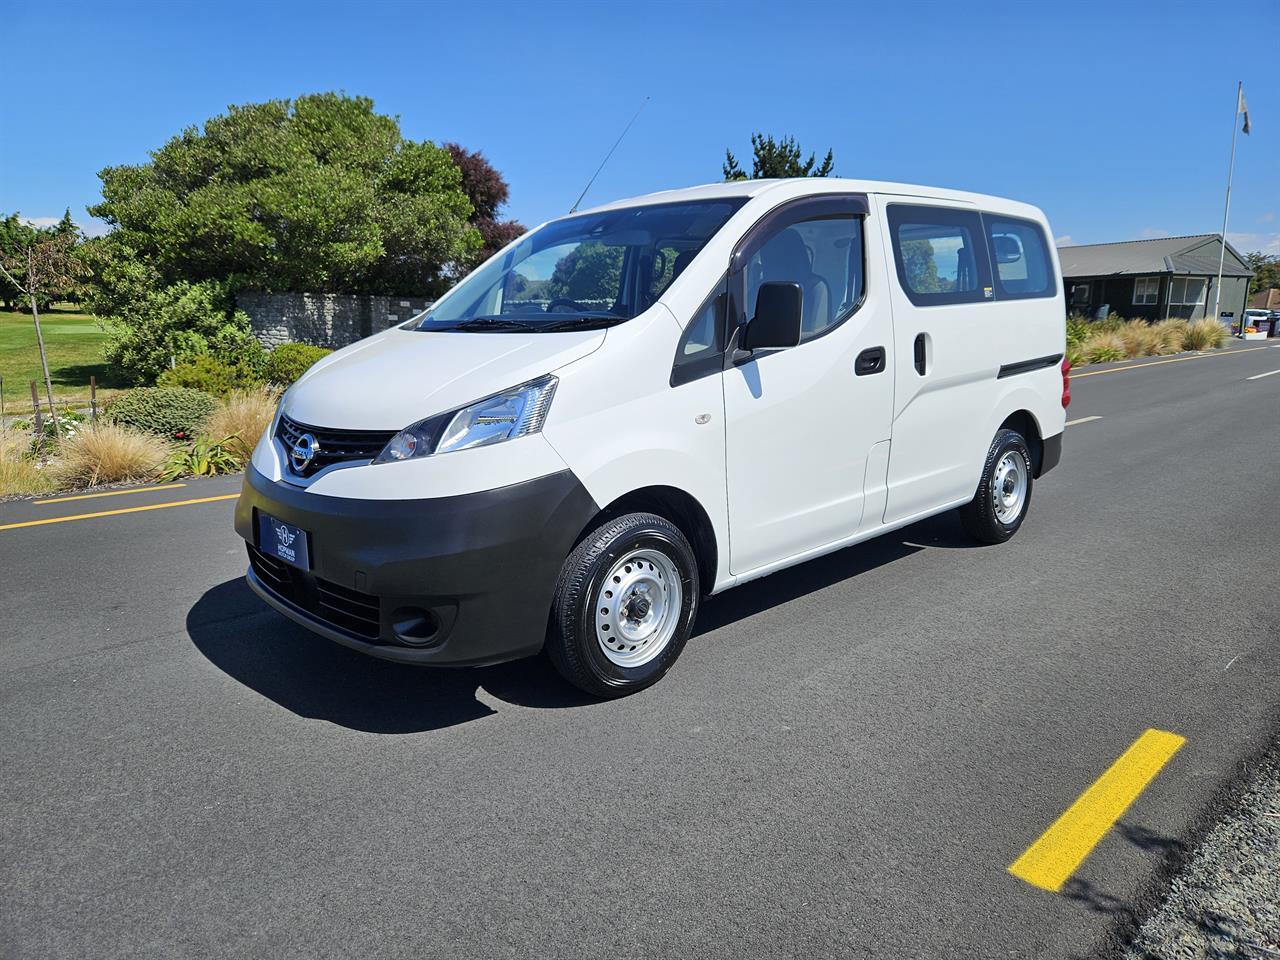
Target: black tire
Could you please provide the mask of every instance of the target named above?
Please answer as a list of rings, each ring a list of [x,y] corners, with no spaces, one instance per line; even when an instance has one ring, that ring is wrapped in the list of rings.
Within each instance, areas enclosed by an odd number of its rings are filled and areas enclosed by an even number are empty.
[[[1020,528],[1029,508],[1034,483],[1031,452],[1026,441],[1017,431],[1001,428],[994,439],[988,453],[974,499],[958,510],[964,528],[971,537],[982,544],[998,544],[1009,540]],[[1007,455],[1021,458],[1021,467],[1026,485],[1020,508],[1015,515],[1002,520],[999,513],[993,483],[996,472]]]
[[[666,518],[646,513],[631,513],[608,520],[590,532],[565,560],[554,594],[546,645],[548,657],[561,675],[572,684],[595,696],[613,698],[639,691],[659,681],[679,657],[689,637],[697,611],[700,587],[695,553],[683,533]],[[607,657],[597,633],[597,613],[603,613],[604,595],[608,586],[604,581],[616,563],[638,549],[661,552],[671,563],[680,580],[679,608],[673,604],[674,632],[653,658],[638,666],[622,666]]]

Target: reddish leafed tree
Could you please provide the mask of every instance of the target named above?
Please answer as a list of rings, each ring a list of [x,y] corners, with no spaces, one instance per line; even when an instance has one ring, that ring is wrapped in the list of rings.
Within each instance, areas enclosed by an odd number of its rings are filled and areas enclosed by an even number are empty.
[[[479,263],[525,232],[524,226],[513,220],[498,220],[499,212],[509,198],[509,188],[504,178],[479,151],[470,151],[455,143],[446,143],[445,146],[462,175],[462,189],[470,199],[474,209],[469,222],[479,231],[484,242],[483,248],[475,253],[472,263]]]

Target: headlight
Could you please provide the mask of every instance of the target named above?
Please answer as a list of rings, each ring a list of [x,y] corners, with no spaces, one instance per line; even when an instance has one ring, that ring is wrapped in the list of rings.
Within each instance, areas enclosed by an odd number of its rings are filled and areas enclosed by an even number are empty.
[[[379,463],[393,462],[498,443],[539,432],[545,420],[558,380],[553,376],[548,375],[456,410],[420,421],[402,430],[392,438],[374,462]]]

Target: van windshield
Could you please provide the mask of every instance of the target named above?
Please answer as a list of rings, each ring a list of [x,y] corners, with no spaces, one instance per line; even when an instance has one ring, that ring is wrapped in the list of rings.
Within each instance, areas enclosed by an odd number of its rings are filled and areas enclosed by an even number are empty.
[[[556,220],[525,236],[499,258],[468,276],[432,309],[412,322],[409,328],[423,331],[508,332],[549,332],[607,327],[630,319],[649,308],[746,199],[744,198],[639,206]]]

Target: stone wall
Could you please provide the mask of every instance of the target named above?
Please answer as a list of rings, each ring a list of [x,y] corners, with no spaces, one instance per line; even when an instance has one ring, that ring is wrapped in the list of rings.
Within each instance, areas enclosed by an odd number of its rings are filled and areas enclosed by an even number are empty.
[[[255,336],[269,349],[287,341],[338,348],[407,320],[430,307],[432,302],[422,298],[361,295],[295,293],[242,293],[237,296],[237,307],[249,316]]]

